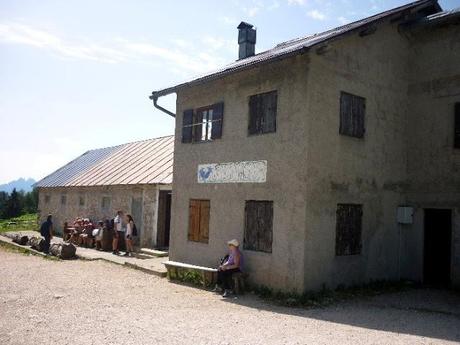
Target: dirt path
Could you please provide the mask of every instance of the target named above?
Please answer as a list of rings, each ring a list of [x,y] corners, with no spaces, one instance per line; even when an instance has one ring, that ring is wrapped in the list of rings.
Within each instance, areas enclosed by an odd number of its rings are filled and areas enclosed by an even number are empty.
[[[105,262],[66,261],[52,261],[41,258],[6,252],[0,248],[0,344],[140,344],[373,344],[451,344],[460,342],[460,297],[444,292],[422,290],[345,303],[324,309],[308,310],[283,308],[268,304],[251,295],[227,301],[207,291],[171,283],[166,280]]]

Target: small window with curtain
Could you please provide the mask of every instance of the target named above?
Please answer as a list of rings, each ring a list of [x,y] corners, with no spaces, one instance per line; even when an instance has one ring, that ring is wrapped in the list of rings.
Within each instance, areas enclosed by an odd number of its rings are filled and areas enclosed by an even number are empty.
[[[210,200],[203,200],[191,199],[189,205],[189,218],[188,241],[208,243],[209,239],[209,232],[210,210]]]
[[[244,249],[247,250],[257,251],[271,253],[272,251],[273,223],[273,201],[260,201],[251,200],[246,202],[245,209]]]
[[[345,92],[341,92],[340,101],[340,121],[339,134],[359,138],[363,138],[365,131],[365,98],[347,93]]]
[[[455,112],[454,117],[455,115],[454,122],[454,148],[459,149],[460,149],[460,102],[459,102],[455,104]]]
[[[249,101],[249,114],[248,135],[254,135],[276,132],[277,101],[277,91],[272,91],[270,92],[250,96]]]
[[[354,204],[337,204],[336,221],[336,256],[357,255],[361,253],[362,244],[361,240],[362,228],[362,216],[363,214],[362,205]]]
[[[203,142],[211,141],[222,137],[223,119],[223,101],[212,105],[200,108],[195,110],[191,109],[185,110],[183,114],[182,143]]]

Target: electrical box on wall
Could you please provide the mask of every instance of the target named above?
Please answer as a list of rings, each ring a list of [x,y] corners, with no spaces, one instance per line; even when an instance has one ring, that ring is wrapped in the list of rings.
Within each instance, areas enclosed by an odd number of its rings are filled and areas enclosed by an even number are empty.
[[[414,211],[413,207],[407,206],[399,206],[397,210],[397,219],[398,223],[403,224],[412,224],[413,222],[413,215]]]

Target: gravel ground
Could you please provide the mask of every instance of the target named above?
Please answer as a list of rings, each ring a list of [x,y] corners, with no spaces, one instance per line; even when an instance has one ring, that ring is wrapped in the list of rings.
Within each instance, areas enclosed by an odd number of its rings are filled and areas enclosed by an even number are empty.
[[[160,278],[116,265],[98,261],[52,261],[37,257],[7,252],[0,248],[0,344],[126,344],[315,344],[452,344],[460,342],[460,296],[445,291],[419,290],[351,301],[326,308],[310,310],[273,306],[251,295],[225,301],[219,296],[200,289],[172,283]]]

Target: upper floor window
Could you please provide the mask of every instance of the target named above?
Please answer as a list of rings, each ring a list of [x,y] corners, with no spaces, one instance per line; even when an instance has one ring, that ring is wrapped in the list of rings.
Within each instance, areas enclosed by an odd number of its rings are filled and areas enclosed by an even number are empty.
[[[345,92],[341,92],[340,101],[340,124],[339,133],[343,135],[359,138],[363,138],[365,131],[365,98],[347,93]]]
[[[44,200],[45,204],[48,204],[49,203],[51,198],[50,195],[45,195]]]
[[[454,148],[460,148],[460,102],[459,102],[455,104],[455,109],[454,130]]]
[[[63,194],[61,196],[61,205],[66,205],[67,201],[67,195]]]
[[[106,196],[104,197],[102,197],[101,206],[102,210],[109,210],[111,205],[111,198]]]
[[[277,91],[273,91],[269,92],[250,96],[249,103],[249,118],[248,133],[249,135],[262,134],[267,133],[276,132],[277,97]]]
[[[200,108],[194,111],[193,109],[185,110],[183,114],[182,142],[185,143],[210,141],[212,140],[221,138],[222,134],[223,116],[223,102],[209,106]]]
[[[85,206],[85,196],[83,195],[79,195],[79,206]]]

